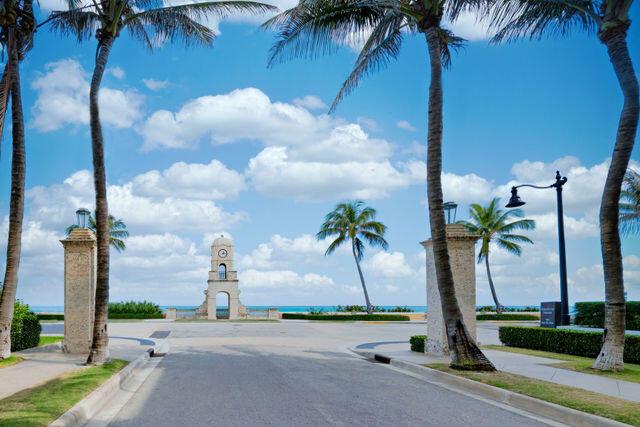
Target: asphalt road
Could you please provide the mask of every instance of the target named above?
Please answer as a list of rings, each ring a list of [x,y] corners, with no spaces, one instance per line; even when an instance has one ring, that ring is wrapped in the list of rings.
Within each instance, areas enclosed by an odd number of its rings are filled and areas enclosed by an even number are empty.
[[[347,346],[359,342],[402,339],[418,327],[408,325],[320,324],[283,322],[266,324],[245,323],[169,324],[156,325],[156,330],[170,330],[171,351],[151,374],[112,422],[110,426],[249,426],[258,425],[299,426],[352,425],[361,426],[431,426],[523,426],[546,425],[505,409],[448,390],[398,372],[388,367],[358,358],[343,350]]]

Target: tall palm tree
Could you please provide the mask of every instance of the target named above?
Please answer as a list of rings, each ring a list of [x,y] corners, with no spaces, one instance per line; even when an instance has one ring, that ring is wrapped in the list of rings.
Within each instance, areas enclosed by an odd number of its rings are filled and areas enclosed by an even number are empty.
[[[15,297],[17,291],[18,275],[21,253],[22,226],[24,213],[24,201],[26,165],[24,122],[21,93],[20,70],[19,66],[26,53],[32,47],[35,24],[32,0],[11,0],[3,2],[4,12],[0,20],[0,43],[8,58],[0,82],[0,139],[3,131],[5,117],[8,109],[9,96],[11,99],[12,133],[11,189],[7,251],[4,279],[0,294],[0,359],[8,358],[11,353],[11,326],[13,318]]]
[[[367,37],[351,73],[342,86],[332,105],[332,111],[341,100],[355,88],[364,76],[383,67],[398,56],[404,35],[417,34],[425,38],[430,65],[430,79],[428,105],[427,166],[427,186],[430,226],[433,244],[437,280],[453,367],[476,370],[496,370],[478,347],[465,326],[455,293],[453,278],[447,246],[441,177],[442,171],[442,69],[450,64],[451,50],[460,47],[464,41],[442,26],[444,17],[454,20],[463,12],[479,5],[482,0],[300,0],[297,6],[278,15],[265,23],[265,27],[278,29],[278,39],[271,51],[270,64],[293,57],[313,58],[319,55],[335,51],[339,45],[356,37]]]
[[[333,211],[327,214],[320,230],[316,235],[317,240],[323,240],[331,236],[336,236],[327,249],[324,255],[330,255],[343,244],[350,243],[352,252],[357,268],[366,303],[368,315],[373,313],[373,307],[370,301],[360,263],[363,257],[365,248],[365,242],[374,247],[388,248],[388,242],[383,238],[387,228],[382,222],[375,221],[376,210],[370,207],[365,207],[363,201],[352,201],[338,204]]]
[[[478,255],[478,264],[484,260],[489,284],[498,315],[502,313],[502,307],[498,299],[491,274],[489,260],[490,244],[493,240],[498,247],[517,256],[521,256],[522,250],[520,244],[525,243],[533,244],[532,240],[522,235],[512,233],[517,230],[535,230],[535,221],[528,219],[520,219],[513,221],[508,221],[514,218],[521,218],[525,215],[521,209],[515,209],[504,211],[499,208],[499,198],[495,198],[485,207],[475,203],[470,206],[470,221],[458,221],[472,234],[481,238],[481,245]]]
[[[636,234],[640,234],[640,173],[633,170],[634,169],[628,169],[624,182],[624,187],[621,193],[620,216],[620,224],[621,230],[624,235]]]
[[[110,214],[108,218],[109,228],[109,245],[119,252],[125,251],[126,247],[124,240],[129,237],[129,233],[127,229],[126,225],[122,219],[117,219]],[[89,216],[89,229],[95,233],[97,224],[94,215]],[[65,230],[67,236],[75,229],[79,227],[76,223],[67,227]]]
[[[621,246],[619,228],[619,208],[622,182],[628,167],[636,136],[640,111],[639,86],[627,45],[627,33],[630,25],[629,12],[634,0],[500,0],[492,9],[492,25],[499,29],[494,39],[498,41],[525,36],[539,39],[544,33],[566,35],[576,28],[591,33],[596,32],[599,39],[605,46],[621,89],[624,101],[619,120],[615,144],[602,196],[599,216],[606,300],[604,344],[593,366],[602,370],[623,370],[623,361],[625,326],[625,303]]]
[[[101,83],[112,46],[123,29],[127,29],[131,37],[142,41],[150,50],[155,43],[180,39],[187,45],[196,44],[211,46],[215,36],[214,31],[196,21],[210,16],[223,17],[235,12],[250,13],[260,13],[276,10],[272,5],[247,1],[224,1],[193,3],[165,7],[163,0],[95,0],[91,4],[83,6],[81,0],[68,0],[69,10],[52,12],[50,18],[53,29],[62,34],[73,34],[81,41],[91,38],[94,34],[98,40],[95,65],[91,81],[89,99],[92,148],[94,175],[97,248],[97,277],[95,307],[95,320],[91,351],[87,360],[87,364],[101,364],[108,359],[108,345],[107,322],[109,291],[109,231],[106,175],[104,157],[104,143],[99,111],[98,97]]]

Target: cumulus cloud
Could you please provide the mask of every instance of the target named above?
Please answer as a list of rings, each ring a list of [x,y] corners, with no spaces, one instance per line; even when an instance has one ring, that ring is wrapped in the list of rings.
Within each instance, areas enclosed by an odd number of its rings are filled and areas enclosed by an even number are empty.
[[[363,263],[369,272],[387,278],[396,278],[407,277],[415,274],[414,270],[409,266],[403,252],[395,252],[378,252],[368,259]]]
[[[411,123],[405,120],[401,120],[396,123],[396,126],[401,129],[413,132],[417,130]]]
[[[155,91],[157,91],[166,88],[169,84],[169,80],[157,80],[152,78],[142,79],[143,84],[150,90]]]
[[[294,99],[293,104],[308,110],[312,110],[325,109],[329,107],[322,100],[322,99],[314,95],[308,95],[303,97]]]
[[[242,282],[243,286],[249,289],[255,289],[266,290],[273,289],[292,288],[300,290],[312,290],[317,287],[334,285],[334,280],[327,276],[314,273],[309,273],[302,275],[290,270],[278,270],[262,271],[250,269],[239,273],[239,278]]]
[[[48,63],[45,67],[45,72],[34,79],[31,86],[37,93],[37,98],[31,112],[31,126],[42,132],[47,132],[57,130],[67,125],[77,126],[89,124],[89,76],[79,62],[73,59],[64,59],[59,61]],[[130,128],[142,115],[141,110],[144,98],[135,90],[119,90],[102,86],[99,99],[101,119],[104,124],[120,128]]]
[[[125,72],[123,68],[115,66],[117,67],[111,67],[107,69],[107,72],[116,78],[120,80],[122,80],[125,76]]]

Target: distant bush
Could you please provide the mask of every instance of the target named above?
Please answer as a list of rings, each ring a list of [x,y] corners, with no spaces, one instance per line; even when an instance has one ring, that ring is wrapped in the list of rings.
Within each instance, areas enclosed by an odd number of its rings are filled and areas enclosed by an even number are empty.
[[[410,321],[409,317],[404,315],[397,315],[375,314],[370,315],[366,314],[332,314],[318,315],[299,313],[282,313],[282,318],[285,319],[318,320],[341,321]]]
[[[602,346],[602,332],[594,332],[565,329],[560,329],[532,327],[504,326],[499,328],[499,339],[505,345],[515,347],[581,356],[593,358],[597,357]],[[630,363],[640,363],[640,335],[625,335],[624,361]]]
[[[161,315],[162,312],[159,306],[151,302],[145,301],[140,302],[132,301],[127,301],[123,302],[115,302],[109,303],[109,314],[142,314]]]
[[[540,311],[539,307],[533,306],[528,306],[526,307],[502,307],[502,311],[511,313],[528,312],[538,312]],[[476,311],[481,313],[488,312],[495,312],[496,310],[495,306],[481,306],[477,307]]]
[[[425,348],[425,344],[427,337],[426,335],[416,335],[411,337],[410,338],[410,347],[412,351],[424,353]]]
[[[326,311],[322,308],[319,308],[319,309],[311,307],[309,307],[309,311],[308,309],[309,314],[315,315],[319,315],[324,313]]]
[[[398,306],[394,308],[387,309],[377,306],[372,307],[373,312],[382,313],[388,312],[391,313],[403,313],[414,312],[414,310],[408,307],[404,306],[405,307]],[[336,312],[362,313],[367,311],[365,306],[357,305],[348,305],[344,306],[338,305],[336,308]]]
[[[386,309],[382,309],[381,312],[400,313],[410,313],[414,312],[414,310],[410,308],[405,306],[401,307],[399,306],[394,307],[396,308]]]
[[[164,314],[160,313],[161,314],[141,313],[109,313],[108,319],[164,319]]]
[[[30,309],[28,305],[23,303],[19,300],[16,300],[14,306],[14,314],[11,327],[11,351],[14,352],[38,346],[41,332],[41,327],[37,317]]]
[[[507,321],[520,321],[539,320],[538,316],[530,314],[515,313],[499,314],[495,314],[477,314],[476,317],[477,320],[484,320]]]
[[[575,305],[575,324],[581,326],[603,328],[604,326],[605,308],[605,302],[577,302]],[[640,301],[628,301],[626,304],[626,329],[631,330],[640,330]]]
[[[36,315],[39,321],[40,320],[64,320],[64,314],[53,314],[37,313]]]

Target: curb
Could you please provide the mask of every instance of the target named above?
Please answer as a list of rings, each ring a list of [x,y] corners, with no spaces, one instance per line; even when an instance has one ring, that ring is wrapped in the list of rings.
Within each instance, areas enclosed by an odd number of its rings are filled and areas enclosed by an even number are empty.
[[[85,424],[103,408],[119,391],[125,383],[155,355],[157,346],[152,348],[147,349],[144,354],[138,357],[96,389],[51,423],[50,422],[49,427],[72,427],[81,426]]]
[[[588,427],[621,427],[629,425],[613,420],[583,412],[503,389],[440,371],[373,352],[359,350],[351,348],[351,351],[368,359],[384,363],[418,376],[429,383],[457,391],[463,391],[479,397],[491,400],[522,411],[568,425],[574,426],[578,425]]]

